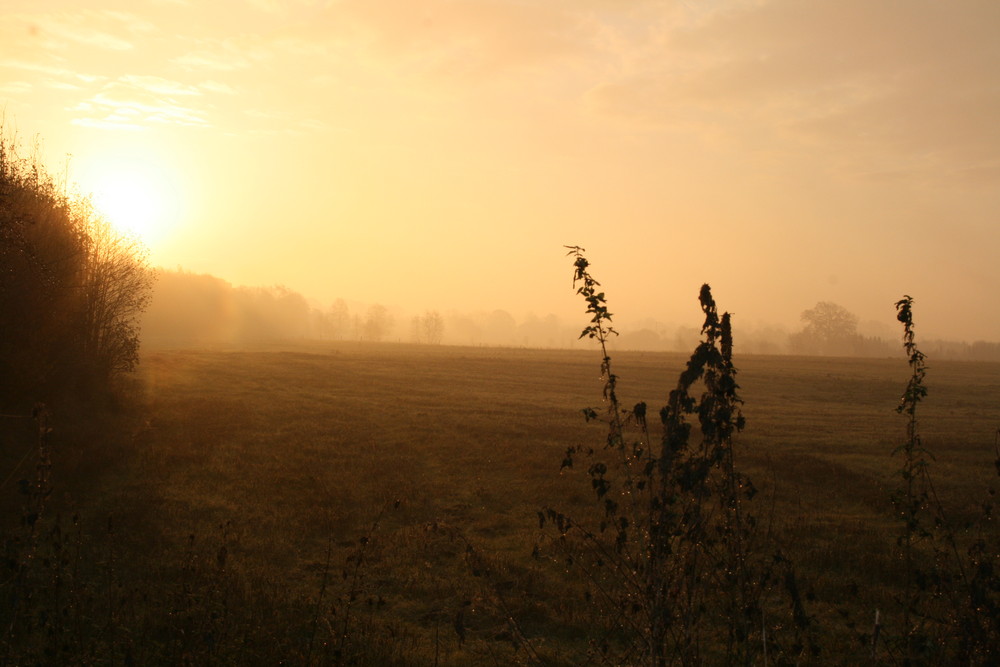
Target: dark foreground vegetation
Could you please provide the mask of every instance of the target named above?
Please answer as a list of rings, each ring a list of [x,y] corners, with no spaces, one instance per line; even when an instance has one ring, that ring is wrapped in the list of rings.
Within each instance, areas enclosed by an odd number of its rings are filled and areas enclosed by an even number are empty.
[[[0,579],[0,664],[364,664],[369,665],[646,664],[639,610],[608,607],[626,572],[596,569],[595,551],[553,516],[539,529],[538,511],[552,508],[612,546],[618,531],[599,532],[606,508],[595,504],[589,458],[559,471],[568,447],[603,449],[607,430],[581,419],[580,407],[600,403],[599,363],[588,353],[383,345],[341,344],[279,351],[155,353],[144,358],[132,417],[74,427],[55,412],[48,422],[3,422],[2,458],[3,575]],[[779,552],[743,652],[756,664],[791,662],[822,664],[907,663],[956,662],[964,634],[947,619],[962,618],[968,583],[951,576],[939,551],[951,547],[930,513],[917,512],[909,565],[898,538],[907,534],[895,496],[908,420],[895,411],[907,379],[906,361],[753,357],[740,362],[739,386],[747,425],[734,440],[735,458],[759,491],[743,510],[756,518],[756,535],[746,551],[760,566]],[[1000,366],[945,362],[933,365],[920,430],[938,496],[948,514],[968,580],[992,581],[998,530],[983,518],[984,491],[993,483]],[[618,399],[628,406],[650,396],[664,405],[688,359],[676,354],[615,354]],[[731,649],[723,590],[706,562],[703,579],[690,581],[689,593],[704,592],[704,614],[681,619],[702,642],[690,662],[717,663]],[[996,588],[981,590],[979,618],[996,618]],[[804,627],[787,590],[796,582]],[[989,665],[987,655],[975,654],[964,662]],[[684,570],[669,570],[684,585]]]
[[[18,143],[7,138],[0,123],[0,407],[27,413],[34,401],[65,402],[73,397],[108,397],[120,375],[135,368],[139,347],[138,319],[147,301],[152,279],[142,246],[118,233],[84,200],[71,197],[40,165],[37,157],[20,155]]]

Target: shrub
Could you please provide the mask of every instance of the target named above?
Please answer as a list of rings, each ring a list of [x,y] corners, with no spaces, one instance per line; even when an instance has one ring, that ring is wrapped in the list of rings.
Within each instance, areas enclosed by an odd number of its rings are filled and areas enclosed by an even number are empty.
[[[121,235],[93,209],[89,201],[69,198],[36,159],[19,157],[16,142],[5,137],[0,129],[0,331],[0,401],[28,404],[60,394],[91,395],[105,393],[120,374],[132,370],[138,359],[139,335],[137,319],[147,302],[152,279],[143,247],[135,240]]]

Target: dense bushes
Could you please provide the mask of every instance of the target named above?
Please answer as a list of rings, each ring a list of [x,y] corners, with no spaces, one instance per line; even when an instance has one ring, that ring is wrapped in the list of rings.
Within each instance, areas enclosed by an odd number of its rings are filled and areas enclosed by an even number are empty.
[[[141,244],[120,234],[95,212],[88,201],[69,198],[35,158],[20,157],[14,142],[0,136],[0,400],[6,407],[23,407],[37,401],[72,395],[84,397],[107,393],[116,377],[133,368],[138,358],[139,336],[137,318],[147,301],[152,279]]]

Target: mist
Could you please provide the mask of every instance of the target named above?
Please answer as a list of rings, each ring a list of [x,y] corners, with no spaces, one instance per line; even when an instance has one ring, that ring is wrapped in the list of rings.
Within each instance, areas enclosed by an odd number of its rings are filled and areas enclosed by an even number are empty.
[[[579,338],[586,319],[581,306],[578,316],[561,317],[553,313],[539,314],[530,311],[516,314],[502,309],[440,312],[417,304],[387,306],[341,298],[324,305],[284,286],[259,287],[235,286],[213,275],[159,269],[150,304],[141,321],[143,344],[151,349],[174,348],[239,348],[267,344],[351,341],[418,344],[553,349],[591,349],[591,340]],[[760,355],[802,354],[866,357],[891,357],[901,355],[898,337],[890,327],[879,321],[858,322],[852,312],[840,307],[853,320],[845,331],[835,332],[833,340],[811,340],[806,324],[792,329],[773,324],[743,323],[737,315],[734,319],[736,348],[741,354]],[[616,317],[617,335],[609,342],[612,350],[686,352],[695,346],[701,336],[700,323],[694,316],[689,323],[662,322],[648,317],[640,319]],[[1000,360],[1000,344],[982,341],[971,342],[929,339],[923,344],[926,350],[938,358]]]

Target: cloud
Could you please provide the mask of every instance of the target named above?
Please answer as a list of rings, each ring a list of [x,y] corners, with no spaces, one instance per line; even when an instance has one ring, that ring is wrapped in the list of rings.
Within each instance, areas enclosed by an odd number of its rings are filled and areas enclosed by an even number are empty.
[[[46,74],[56,77],[67,79],[77,79],[89,83],[99,80],[102,78],[74,71],[68,68],[59,66],[45,64],[45,63],[20,60],[5,60],[0,62],[0,67],[15,69]]]
[[[663,52],[637,62],[629,73],[594,84],[587,99],[597,111],[666,126],[698,127],[705,132],[726,132],[750,129],[777,142],[790,142],[805,150],[825,152],[837,168],[855,173],[892,172],[908,161],[919,169],[942,170],[958,175],[972,163],[993,164],[1000,156],[1000,129],[994,119],[1000,116],[1000,43],[993,28],[1000,23],[1000,4],[973,0],[945,3],[917,0],[902,5],[861,0],[772,0],[717,13],[689,29],[674,27],[665,40]]]
[[[204,127],[210,124],[205,111],[196,107],[179,103],[177,98],[202,96],[201,89],[159,77],[127,75],[105,84],[94,96],[70,108],[78,115],[73,122],[77,124],[101,127],[118,127],[139,128],[157,124],[165,124]]]
[[[249,61],[241,57],[236,57],[202,51],[197,51],[185,54],[172,59],[173,63],[188,69],[206,69],[220,71],[230,71],[250,67]]]
[[[135,48],[131,41],[113,33],[114,29],[130,31],[146,23],[133,15],[117,12],[82,11],[84,12],[41,15],[28,17],[32,28],[32,35],[49,48],[63,50],[73,43],[113,51],[126,51]],[[110,27],[112,31],[95,26],[95,24]]]
[[[71,70],[63,66],[19,60],[5,60],[0,62],[0,67],[31,74],[30,81],[22,81],[12,82],[3,88],[4,92],[13,96],[26,95],[40,88],[68,92],[78,92],[93,84],[107,79]]]
[[[246,0],[247,4],[262,12],[275,15],[283,13],[283,8],[282,3],[277,0]]]
[[[251,108],[243,111],[243,115],[253,120],[253,127],[248,130],[249,134],[275,136],[279,135],[288,136],[303,136],[332,131],[338,129],[322,120],[302,116],[298,114],[280,111]]]
[[[517,3],[500,0],[482,0],[475,2],[455,0],[436,0],[414,3],[403,0],[375,3],[358,0],[345,0],[333,5],[325,17],[322,29],[362,47],[368,55],[428,75],[466,80],[530,66],[575,53],[582,43],[575,34],[579,26],[579,17],[566,5],[542,3]]]
[[[102,16],[110,19],[129,32],[137,34],[142,34],[151,33],[156,31],[156,26],[151,22],[133,13],[110,10],[104,10],[100,12]]]
[[[232,95],[237,93],[236,89],[227,84],[212,80],[207,80],[198,84],[198,88],[208,92],[228,95]]]
[[[119,78],[119,82],[123,85],[157,95],[172,96],[186,96],[202,94],[198,87],[159,77],[139,75],[126,75]]]
[[[141,124],[131,122],[127,115],[110,114],[103,118],[91,118],[85,117],[72,119],[71,124],[84,127],[91,127],[99,129],[138,131],[143,131],[149,128]]]
[[[31,83],[24,81],[7,81],[7,82],[0,84],[0,92],[11,95],[18,95],[30,91],[33,87]]]
[[[41,82],[42,85],[55,90],[70,91],[78,91],[82,89],[81,86],[59,80],[49,79]]]
[[[199,48],[170,59],[172,63],[190,70],[209,70],[221,72],[228,72],[246,69],[252,66],[253,62],[260,59],[260,54],[258,50],[244,47],[231,40],[204,40]]]

